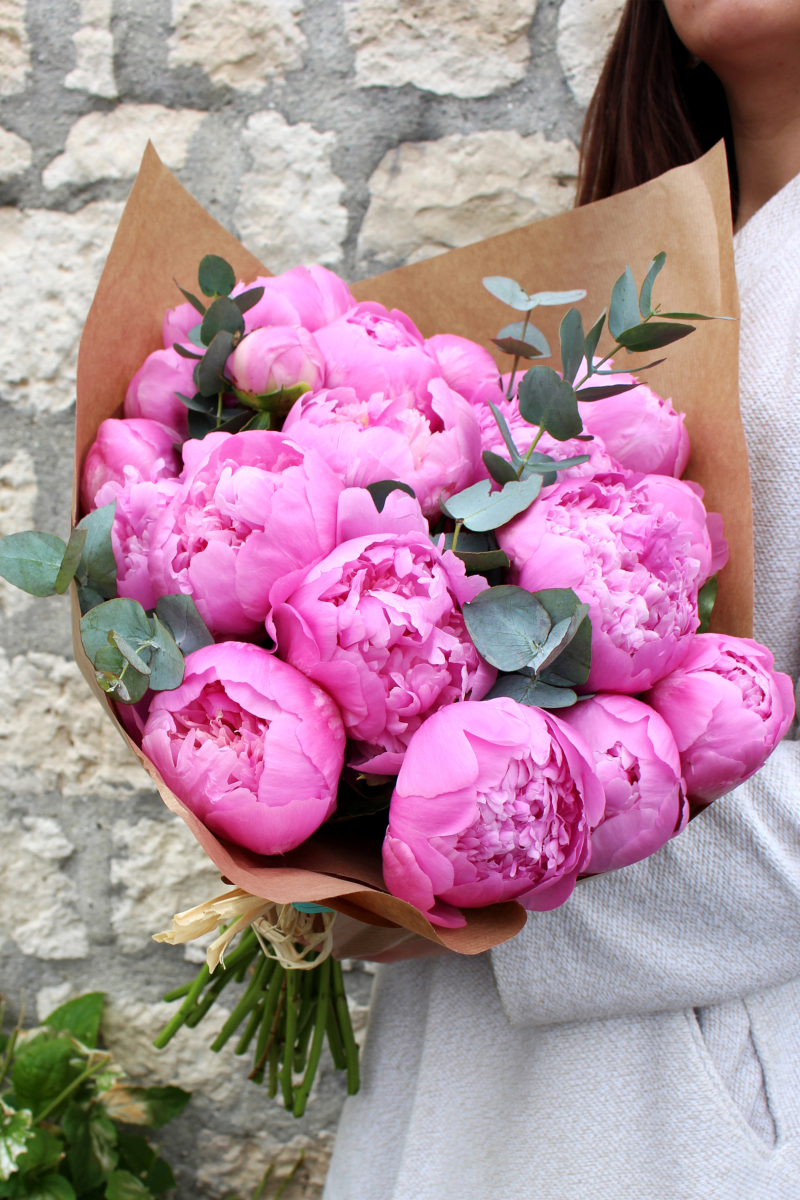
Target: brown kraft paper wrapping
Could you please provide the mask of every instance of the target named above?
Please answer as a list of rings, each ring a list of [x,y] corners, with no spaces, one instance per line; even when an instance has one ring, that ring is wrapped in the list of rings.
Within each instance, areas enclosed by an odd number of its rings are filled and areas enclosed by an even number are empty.
[[[474,339],[496,354],[489,339],[512,318],[507,309],[480,285],[483,275],[509,274],[530,291],[586,288],[587,298],[579,304],[587,329],[608,303],[612,285],[627,263],[640,283],[652,256],[665,249],[668,261],[655,286],[662,308],[738,317],[726,160],[722,144],[697,161],[623,194],[353,285],[358,300],[374,300],[409,313],[425,336],[446,331]],[[76,520],[82,462],[104,418],[121,416],[127,384],[150,352],[160,348],[163,312],[181,301],[174,279],[192,288],[201,257],[211,252],[226,258],[244,281],[271,273],[189,195],[148,146],[112,246],[82,336],[78,365],[73,524]],[[225,879],[251,893],[282,904],[297,900],[321,902],[374,925],[403,927],[460,953],[477,954],[514,936],[524,926],[525,910],[514,902],[463,911],[467,924],[459,929],[434,928],[416,908],[387,893],[382,876],[379,844],[363,838],[346,822],[324,827],[298,849],[273,860],[217,839],[170,790],[122,729],[112,704],[98,686],[80,640],[77,592],[71,585],[74,656],[93,691],[153,781],[168,808],[182,818]],[[704,486],[706,507],[723,515],[731,562],[721,573],[713,627],[743,637],[752,632],[752,521],[748,462],[738,403],[738,322],[704,322],[694,335],[667,349],[667,362],[647,373],[647,381],[685,413],[693,450],[686,476]],[[540,308],[535,319],[555,347],[562,309]],[[634,372],[642,357],[623,354],[617,366]],[[504,370],[510,366],[508,357],[495,354]]]

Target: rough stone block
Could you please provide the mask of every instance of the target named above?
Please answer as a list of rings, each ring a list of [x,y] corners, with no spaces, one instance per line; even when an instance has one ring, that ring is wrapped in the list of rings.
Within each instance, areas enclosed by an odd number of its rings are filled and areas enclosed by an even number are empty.
[[[13,132],[0,128],[0,182],[6,182],[26,170],[32,164],[32,149],[30,143]]]
[[[23,90],[30,67],[30,45],[25,24],[25,0],[0,0],[0,95],[12,94]]]
[[[370,179],[370,203],[358,237],[359,260],[380,265],[412,263],[557,213],[572,206],[577,169],[577,152],[571,141],[548,142],[540,132],[524,138],[515,132],[488,131],[463,135],[456,133],[432,142],[408,142],[387,153]]]
[[[81,0],[80,16],[81,26],[73,36],[76,58],[76,67],[64,79],[64,86],[71,89],[82,90],[106,98],[115,98],[118,93],[114,77],[113,60],[114,49],[111,28],[112,5],[111,0]]]
[[[275,273],[302,263],[315,263],[335,268],[341,258],[341,245],[347,230],[348,212],[341,202],[345,186],[332,169],[331,156],[338,142],[333,132],[319,133],[305,121],[291,126],[276,111],[263,111],[252,115],[248,120],[242,137],[252,156],[254,168],[243,175],[235,218],[243,243]]]
[[[33,458],[27,451],[20,449],[6,462],[0,465],[0,537],[28,530],[33,527],[34,512],[38,491]],[[32,597],[0,578],[0,612],[6,617],[13,617],[31,605]]]
[[[586,108],[590,101],[619,22],[625,0],[563,0],[558,15],[557,54],[569,86],[578,103]]]
[[[65,184],[86,184],[105,179],[133,178],[137,173],[147,141],[151,140],[163,162],[172,169],[180,169],[185,164],[191,140],[205,118],[206,113],[189,109],[175,110],[158,105],[122,104],[108,113],[93,112],[83,117],[70,129],[64,152],[53,160],[43,171],[42,180],[46,189],[53,190]]]
[[[303,0],[172,0],[172,23],[175,30],[169,41],[169,62],[172,67],[199,66],[215,84],[226,84],[242,92],[258,93],[271,78],[282,78],[285,72],[301,68],[307,42],[298,22],[304,11]]]
[[[0,292],[0,322],[5,333],[0,345],[0,391],[6,400],[28,405],[41,412],[62,410],[74,402],[77,353],[81,331],[122,211],[122,204],[103,201],[90,204],[74,214],[45,210],[0,209],[0,252],[5,268],[4,285]]]
[[[464,97],[483,97],[520,80],[525,74],[530,55],[529,32],[536,8],[536,0],[343,0],[349,40],[356,53],[356,84],[361,87],[395,87],[409,84],[437,94]]]
[[[83,959],[89,955],[88,930],[78,914],[76,885],[60,869],[61,863],[72,855],[74,847],[64,834],[59,822],[51,818],[24,817],[19,821],[7,818],[0,833],[3,849],[3,868],[0,872],[0,930],[15,943],[20,953],[46,960]]]

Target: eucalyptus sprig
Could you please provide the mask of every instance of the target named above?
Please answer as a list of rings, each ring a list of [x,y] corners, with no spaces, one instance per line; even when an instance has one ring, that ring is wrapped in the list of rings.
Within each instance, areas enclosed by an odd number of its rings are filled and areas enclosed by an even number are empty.
[[[493,295],[512,308],[525,313],[524,321],[507,325],[491,340],[502,351],[514,356],[506,398],[510,399],[513,394],[513,387],[520,360],[551,356],[551,349],[543,332],[530,323],[530,312],[538,306],[557,306],[563,304],[573,304],[585,298],[586,292],[582,289],[560,292],[546,291],[529,294],[513,278],[501,276],[483,277],[483,286]]]

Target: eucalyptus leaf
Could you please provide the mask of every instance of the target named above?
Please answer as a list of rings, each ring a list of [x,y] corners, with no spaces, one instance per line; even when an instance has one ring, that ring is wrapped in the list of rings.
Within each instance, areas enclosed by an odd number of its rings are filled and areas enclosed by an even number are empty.
[[[472,601],[464,605],[462,611],[467,630],[478,652],[492,665],[503,671],[513,672],[527,665],[546,640],[551,628],[551,619],[543,605],[529,591],[512,585],[500,585],[484,590]]]
[[[585,604],[579,604],[569,618],[564,618],[553,625],[547,640],[528,665],[537,673],[545,670],[557,660],[575,638],[579,627],[588,615],[589,606]]]
[[[196,369],[196,381],[199,392],[204,396],[213,396],[230,389],[230,383],[224,375],[225,366],[233,348],[233,336],[230,331],[224,329],[217,332],[211,341],[207,351]]]
[[[670,318],[690,320],[699,320],[703,321],[716,320],[735,321],[737,318],[725,316],[710,316],[692,312],[659,312],[658,316],[664,318]]]
[[[575,289],[561,292],[551,291],[545,291],[534,294],[529,297],[529,300],[533,302],[533,306],[556,306],[564,304],[574,304],[584,299],[587,293],[584,289]]]
[[[202,323],[199,323],[191,328],[186,336],[191,344],[202,350],[205,350],[205,345],[203,342],[201,337]]]
[[[639,300],[639,311],[643,319],[649,318],[653,313],[651,297],[653,285],[657,276],[665,264],[666,258],[666,252],[661,252],[654,257],[649,266],[645,279],[641,289]]]
[[[150,621],[141,604],[131,598],[116,598],[94,608],[83,617],[80,624],[81,639],[88,658],[94,664],[96,656],[101,649],[109,644],[108,635],[112,630],[135,646],[151,640],[152,632]]]
[[[190,410],[187,415],[188,429],[188,435],[189,439],[203,440],[206,435],[216,428],[216,423],[214,415]]]
[[[491,340],[503,353],[528,360],[543,357],[543,353],[528,343],[509,337],[504,338],[495,338]]]
[[[112,629],[107,636],[108,643],[116,649],[133,669],[144,675],[148,676],[152,673],[149,666],[131,643],[119,633]]]
[[[155,691],[174,690],[182,684],[185,670],[184,656],[168,628],[159,619],[158,614],[151,618],[153,628],[152,643],[150,650],[150,686]]]
[[[653,321],[623,331],[617,336],[617,341],[631,352],[642,352],[660,348],[681,339],[694,331],[694,326]]]
[[[158,599],[155,612],[158,618],[168,629],[176,644],[185,656],[200,648],[213,644],[213,638],[206,626],[192,598],[187,595],[165,595]]]
[[[78,597],[81,614],[84,615],[98,605],[103,603],[105,599],[102,595],[90,586],[78,586]]]
[[[212,302],[205,315],[201,327],[201,339],[206,346],[210,346],[215,337],[221,330],[233,335],[237,334],[241,337],[244,333],[245,328],[243,315],[237,305],[225,294]]]
[[[237,306],[242,314],[250,310],[256,304],[260,301],[264,294],[265,288],[261,286],[250,289],[236,296],[231,298]]]
[[[542,486],[549,486],[555,483],[557,479],[555,468],[555,460],[548,454],[533,450],[522,460],[523,464],[521,478],[527,478],[532,474],[540,474],[542,478]]]
[[[582,387],[577,390],[576,394],[578,402],[594,402],[622,394],[639,386],[638,382],[627,384],[622,384],[588,387]]]
[[[544,334],[533,324],[520,321],[511,323],[499,331],[494,340],[498,347],[502,341],[509,339],[517,343],[522,343],[537,350],[541,356],[549,356],[551,351],[548,341]]]
[[[207,414],[214,412],[216,408],[216,397],[206,396],[199,392],[195,393],[192,397],[188,397],[183,394],[175,392],[176,397],[180,399],[185,406],[192,411]]]
[[[518,476],[511,463],[497,454],[487,450],[482,452],[482,460],[487,470],[494,481],[501,484],[517,481]]]
[[[445,501],[440,500],[440,506],[445,513],[474,532],[482,532],[500,527],[528,508],[541,490],[542,482],[540,476],[534,475],[526,480],[506,483],[499,492],[491,492],[491,482],[485,479]]]
[[[76,575],[81,586],[88,586],[106,599],[110,599],[116,596],[117,584],[117,569],[111,537],[116,508],[116,499],[109,504],[99,507],[84,517],[76,528],[85,530],[87,534]]]
[[[584,334],[581,315],[578,309],[573,307],[569,309],[562,320],[560,327],[560,342],[563,379],[570,384],[573,383],[583,358]]]
[[[394,480],[382,480],[367,485],[366,490],[370,493],[378,513],[383,512],[386,501],[391,492],[399,490],[416,499],[415,491],[408,484]]]
[[[205,314],[206,308],[204,304],[195,296],[180,285],[173,277],[173,281],[186,300],[190,303],[201,316]]]
[[[97,683],[100,687],[117,701],[124,704],[136,704],[143,698],[149,687],[149,677],[128,666],[124,670],[124,676],[100,671],[96,672]]]
[[[520,384],[518,395],[519,411],[525,420],[544,429],[559,441],[569,440],[581,432],[583,428],[574,391],[570,383],[563,379],[550,367],[534,366],[527,371]]]
[[[241,404],[257,411],[272,413],[285,416],[290,410],[299,398],[311,390],[310,386],[306,383],[300,383],[287,387],[283,387],[270,393],[258,394],[241,390],[233,386],[232,390]]]
[[[494,685],[483,699],[487,700],[499,697],[508,697],[525,706],[534,706],[545,709],[558,709],[574,705],[578,699],[576,693],[568,687],[556,687],[548,684],[533,676],[513,673],[499,675]]]
[[[612,336],[618,340],[619,334],[640,323],[640,318],[636,285],[630,267],[626,267],[625,271],[614,284],[608,315],[608,329]]]
[[[593,373],[593,362],[598,343],[605,323],[606,315],[606,309],[603,312],[587,334],[584,343],[583,352],[587,367],[587,372],[590,377]]]
[[[540,668],[542,679],[557,686],[583,685],[588,678],[591,666],[591,622],[587,614],[580,622],[574,635],[556,659],[547,667]],[[549,614],[551,621],[555,624],[569,618],[582,607],[580,599],[572,589],[546,589],[538,591],[535,596]]]
[[[30,594],[39,597],[53,595],[60,570],[67,548],[62,539],[52,534],[31,531],[6,535],[0,539],[0,575],[13,585]]]
[[[702,633],[708,632],[711,618],[718,591],[718,579],[716,574],[709,578],[701,588],[698,595],[698,613],[700,620],[700,625],[697,632]]]
[[[530,299],[526,291],[514,280],[508,277],[498,276],[483,277],[482,284],[494,296],[511,307],[515,308],[520,311],[526,311],[535,306],[530,304]]]
[[[464,564],[469,573],[485,573],[489,571],[507,568],[511,565],[505,552],[499,549],[491,533],[475,533],[462,529],[459,534],[454,553]],[[445,534],[444,539],[444,549],[452,551],[454,534]],[[433,544],[438,544],[439,538],[431,534]]]
[[[195,353],[179,342],[175,342],[171,348],[180,356],[187,359],[196,360],[201,360],[204,354],[200,353]]]
[[[488,401],[489,405],[499,429],[503,440],[510,454],[512,463],[518,470],[522,461],[504,415],[499,408],[490,401]]]
[[[227,297],[235,285],[235,273],[229,263],[221,257],[212,254],[204,256],[200,263],[198,271],[198,282],[204,295],[210,297]]]

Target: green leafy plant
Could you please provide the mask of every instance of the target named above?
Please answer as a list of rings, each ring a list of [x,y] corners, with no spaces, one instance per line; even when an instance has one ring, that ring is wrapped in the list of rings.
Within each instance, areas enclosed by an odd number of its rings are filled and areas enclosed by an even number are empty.
[[[97,1047],[104,1000],[103,993],[88,993],[57,1008],[39,1028],[23,1031],[19,1023],[8,1037],[0,1036],[0,1197],[34,1200],[143,1200],[162,1196],[176,1185],[171,1168],[145,1137],[120,1130],[119,1124],[145,1126],[157,1130],[175,1117],[191,1099],[190,1094],[176,1087],[138,1088],[129,1085],[109,1054]]]

